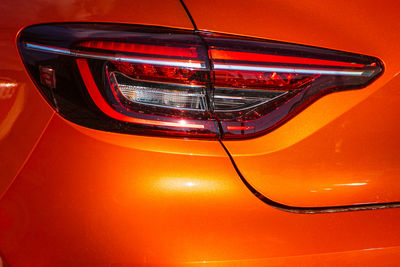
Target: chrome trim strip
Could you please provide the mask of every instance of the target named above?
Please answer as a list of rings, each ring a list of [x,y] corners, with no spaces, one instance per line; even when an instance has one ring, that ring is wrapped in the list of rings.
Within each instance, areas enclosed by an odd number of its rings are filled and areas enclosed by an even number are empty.
[[[95,59],[108,60],[133,63],[151,64],[156,65],[182,67],[200,69],[206,69],[205,63],[202,63],[186,61],[160,60],[134,57],[114,56],[108,56],[103,54],[86,52],[73,51],[68,49],[43,45],[28,43],[24,43],[25,47],[28,49],[45,52],[70,56],[81,57]],[[337,75],[352,76],[370,76],[375,72],[368,70],[361,71],[357,70],[348,70],[326,69],[311,69],[291,67],[258,66],[254,65],[255,66],[232,64],[214,64],[214,69],[221,70],[257,71],[268,72],[288,73],[311,74]]]
[[[156,65],[169,66],[190,68],[199,69],[206,69],[205,63],[197,62],[186,61],[162,60],[152,59],[133,57],[128,57],[120,56],[116,57],[103,54],[86,52],[80,52],[62,48],[48,46],[29,43],[24,43],[24,46],[28,49],[56,54],[79,57],[94,59],[107,60],[124,62],[135,63],[149,64]]]
[[[62,48],[52,47],[40,45],[29,43],[24,43],[24,46],[28,49],[40,51],[48,52],[57,54],[70,55],[72,54],[70,50]]]
[[[291,67],[285,67],[263,66],[256,66],[258,65],[251,66],[247,65],[223,64],[214,64],[214,69],[221,70],[228,70],[251,71],[271,72],[286,73],[312,74],[336,75],[355,76],[371,76],[373,73],[373,71],[367,70],[362,71],[356,70],[345,70],[323,69],[310,69]]]

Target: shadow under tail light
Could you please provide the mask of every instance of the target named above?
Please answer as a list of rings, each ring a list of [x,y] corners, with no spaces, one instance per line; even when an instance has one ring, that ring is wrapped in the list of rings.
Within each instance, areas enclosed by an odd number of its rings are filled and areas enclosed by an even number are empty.
[[[384,68],[377,58],[326,49],[223,35],[204,33],[200,36],[189,31],[162,28],[124,25],[75,23],[77,24],[52,24],[32,26],[23,30],[17,40],[20,52],[27,69],[39,89],[52,106],[65,118],[81,125],[102,130],[126,133],[175,136],[185,136],[199,138],[249,138],[264,134],[285,122],[322,95],[335,91],[362,88],[377,78]]]

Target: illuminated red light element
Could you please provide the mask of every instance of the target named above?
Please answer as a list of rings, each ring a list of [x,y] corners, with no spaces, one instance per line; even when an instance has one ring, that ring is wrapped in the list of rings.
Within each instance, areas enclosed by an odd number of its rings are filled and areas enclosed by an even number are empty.
[[[255,128],[252,126],[227,126],[227,129],[230,131],[237,131],[250,130]]]
[[[365,66],[364,64],[360,64],[349,62],[344,62],[328,60],[323,60],[311,58],[296,57],[288,56],[273,55],[269,54],[255,53],[222,50],[214,49],[210,49],[211,58],[215,60],[223,60],[246,61],[253,62],[276,63],[284,64],[286,63],[291,64],[312,65],[327,66],[348,67],[352,67],[361,68]]]
[[[162,66],[147,64],[134,64],[126,62],[111,61],[118,70],[127,75],[135,79],[157,81],[174,83],[193,84],[199,85],[200,84],[205,84],[205,78],[198,75],[203,75],[196,70],[197,69],[182,68],[170,66]]]
[[[311,82],[320,76],[319,74],[308,75],[293,73],[262,72],[250,71],[222,70],[214,70],[215,86],[220,87],[248,88],[259,88],[273,90],[292,90],[299,89],[303,86]]]
[[[196,47],[181,47],[177,46],[155,45],[148,44],[130,43],[123,42],[101,41],[87,41],[78,44],[77,47],[82,47],[106,50],[114,52],[116,51],[121,52],[136,53],[140,54],[155,55],[168,56],[173,57],[196,58],[198,57],[198,53]]]

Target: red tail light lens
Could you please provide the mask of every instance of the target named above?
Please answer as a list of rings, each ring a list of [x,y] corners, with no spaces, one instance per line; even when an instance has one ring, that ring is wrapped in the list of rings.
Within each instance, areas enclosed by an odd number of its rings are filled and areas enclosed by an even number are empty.
[[[210,72],[208,56],[200,37],[192,34],[192,32],[152,27],[136,27],[120,25],[92,24],[55,24],[29,27],[23,30],[19,38],[19,47],[27,69],[43,94],[59,113],[69,120],[88,127],[103,130],[127,133],[176,136],[189,136],[199,138],[218,138],[218,125],[210,111],[209,95],[211,91]],[[40,66],[52,69],[58,87],[52,88],[40,81]]]
[[[222,126],[225,138],[239,138],[256,136],[271,130],[296,114],[308,104],[325,94],[335,91],[359,88],[363,87],[377,77],[383,70],[380,62],[375,58],[337,51],[275,42],[268,42],[251,39],[242,39],[219,35],[218,37],[204,36],[208,45],[214,73],[214,113]]]
[[[330,50],[296,45],[221,35],[204,34],[200,36],[188,31],[175,30],[163,28],[100,24],[55,24],[28,27],[21,32],[19,39],[19,48],[26,67],[42,93],[61,115],[76,123],[96,129],[128,133],[194,137],[201,138],[248,138],[263,134],[280,125],[318,97],[333,91],[361,88],[374,80],[383,70],[382,64],[376,58]]]

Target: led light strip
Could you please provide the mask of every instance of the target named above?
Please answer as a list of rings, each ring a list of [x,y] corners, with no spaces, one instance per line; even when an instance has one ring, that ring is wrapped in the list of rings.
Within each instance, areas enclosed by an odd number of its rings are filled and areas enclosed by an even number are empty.
[[[136,43],[119,42],[109,41],[84,41],[77,44],[76,47],[82,47],[94,49],[98,49],[115,52],[121,52],[136,53],[150,55],[172,56],[197,59],[198,57],[197,49],[194,47],[190,47],[170,46],[150,44]]]
[[[80,52],[63,48],[56,47],[36,44],[26,42],[22,44],[28,49],[38,51],[77,57],[114,61],[134,63],[149,64],[156,65],[169,66],[190,68],[197,69],[206,69],[205,63],[199,61],[187,60],[177,61],[179,60],[157,59],[150,59],[143,57],[137,57],[111,56],[99,53],[91,52]]]
[[[357,63],[351,62],[336,61],[332,60],[321,59],[302,57],[286,56],[282,55],[270,54],[266,54],[254,52],[250,52],[234,51],[219,49],[210,49],[211,55],[214,60],[239,60],[243,62],[261,62],[291,64],[314,65],[334,67],[343,67],[362,68],[366,65]]]
[[[311,69],[291,67],[282,67],[264,66],[260,66],[254,65],[254,66],[234,64],[220,64],[216,63],[218,64],[214,64],[214,70],[227,70],[250,71],[269,72],[286,73],[309,74],[316,74],[333,75],[356,76],[370,76],[375,72],[368,70],[361,71],[359,70],[346,70],[324,69]]]
[[[200,69],[206,69],[205,63],[189,60],[185,61],[154,59],[150,59],[142,57],[126,57],[120,56],[118,57],[105,55],[100,53],[80,52],[58,47],[49,46],[30,43],[22,43],[28,49],[33,50],[77,57],[115,61],[159,65],[191,68]],[[370,76],[375,72],[368,70],[363,71],[357,70],[314,69],[299,68],[293,67],[287,68],[283,67],[263,66],[255,66],[232,64],[214,64],[214,69],[219,70],[228,70],[253,71],[287,73],[310,74],[338,75],[351,76]]]

